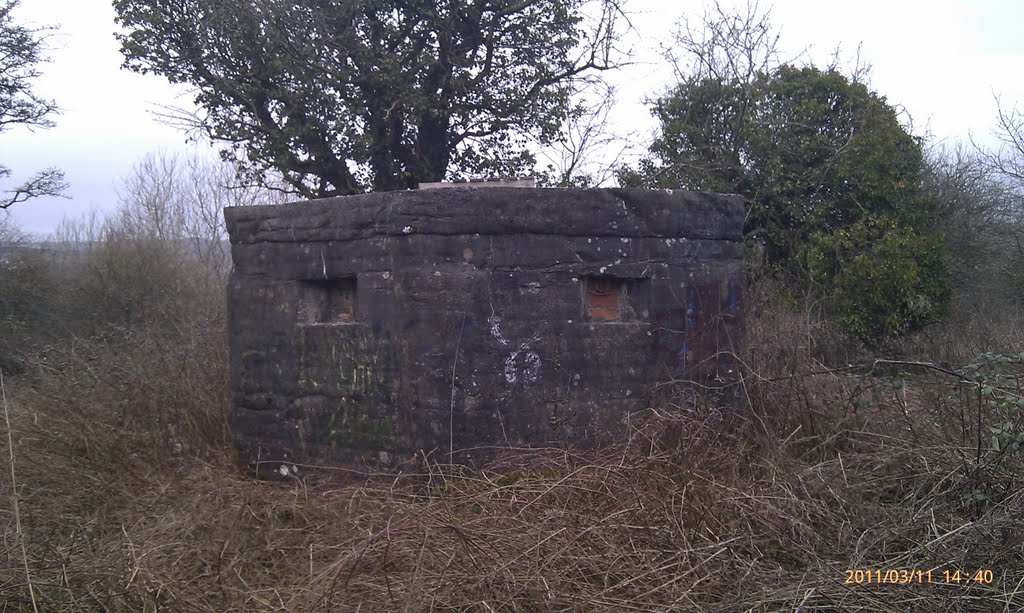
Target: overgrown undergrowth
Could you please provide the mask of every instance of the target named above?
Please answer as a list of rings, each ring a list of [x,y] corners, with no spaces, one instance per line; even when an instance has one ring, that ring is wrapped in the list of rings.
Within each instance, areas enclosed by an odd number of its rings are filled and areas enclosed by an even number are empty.
[[[491,470],[471,473],[434,465],[421,474],[348,483],[321,479],[259,483],[234,465],[226,429],[227,395],[222,321],[196,317],[163,330],[140,324],[36,350],[19,376],[5,380],[17,489],[4,477],[4,552],[0,597],[12,609],[51,611],[320,611],[466,610],[479,611],[770,611],[809,610],[854,611],[1018,610],[1024,607],[1024,502],[1021,485],[1021,359],[984,356],[972,366],[945,369],[889,361],[858,368],[827,367],[814,360],[813,332],[798,318],[765,310],[751,321],[748,371],[730,406],[676,392],[638,418],[628,439],[590,455],[564,449],[510,450]],[[849,571],[924,571],[909,584],[848,583]],[[946,584],[946,573],[959,570],[964,578],[989,569],[992,581]],[[10,504],[18,497],[21,533]]]

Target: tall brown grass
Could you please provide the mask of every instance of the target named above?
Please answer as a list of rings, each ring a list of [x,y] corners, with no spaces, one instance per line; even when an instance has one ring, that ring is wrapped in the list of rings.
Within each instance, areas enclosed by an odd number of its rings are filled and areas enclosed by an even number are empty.
[[[255,481],[234,463],[225,419],[228,409],[223,303],[213,284],[190,282],[196,271],[162,260],[143,279],[176,291],[146,293],[146,311],[107,309],[118,316],[105,324],[102,308],[78,316],[95,318],[87,334],[52,339],[21,352],[22,373],[5,379],[10,440],[0,457],[13,453],[17,489],[2,481],[4,552],[0,596],[8,609],[58,611],[744,611],[991,611],[1024,609],[1024,507],[1019,450],[993,447],[993,427],[1024,428],[1012,404],[1020,398],[1020,363],[1007,360],[986,383],[962,365],[915,365],[933,338],[958,339],[964,357],[973,351],[954,329],[917,342],[898,359],[882,362],[839,345],[825,326],[754,296],[749,313],[745,374],[728,406],[678,390],[635,417],[626,438],[616,444],[586,455],[568,449],[510,450],[487,470],[472,472],[434,465],[421,475],[347,482],[308,478],[282,482]],[[847,570],[932,570],[932,584],[847,584]],[[942,584],[946,572],[992,570],[992,583]],[[129,266],[133,260],[117,257],[92,261]],[[85,281],[93,296],[114,298]]]

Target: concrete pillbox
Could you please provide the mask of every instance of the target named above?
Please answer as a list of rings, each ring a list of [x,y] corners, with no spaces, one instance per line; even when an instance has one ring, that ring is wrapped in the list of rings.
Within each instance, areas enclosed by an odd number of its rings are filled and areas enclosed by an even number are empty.
[[[285,205],[228,208],[225,213],[235,263],[228,290],[233,435],[246,462],[286,474],[304,464],[393,471],[423,458],[470,463],[483,461],[498,447],[560,444],[591,445],[620,430],[626,413],[645,408],[652,388],[663,381],[713,379],[734,366],[729,357],[741,341],[744,274],[742,251],[743,202],[739,197],[694,192],[615,189],[464,188],[366,194]]]

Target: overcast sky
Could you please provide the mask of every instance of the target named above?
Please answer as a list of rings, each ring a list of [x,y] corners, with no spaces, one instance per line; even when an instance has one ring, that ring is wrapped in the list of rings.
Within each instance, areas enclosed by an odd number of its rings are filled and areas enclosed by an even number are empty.
[[[784,58],[806,50],[813,61],[826,65],[839,45],[845,57],[853,57],[859,45],[861,59],[872,66],[870,86],[912,116],[915,134],[950,143],[973,137],[980,142],[991,143],[996,114],[996,95],[1006,107],[1024,104],[1024,2],[1017,0],[863,0],[857,2],[822,0],[777,0],[771,4],[772,21],[780,31]],[[54,129],[31,132],[20,127],[0,134],[0,162],[14,169],[14,180],[24,179],[31,171],[53,165],[64,169],[70,184],[69,199],[40,198],[11,208],[16,224],[37,235],[51,232],[64,215],[77,216],[92,209],[108,210],[116,205],[116,188],[136,160],[148,152],[188,150],[184,134],[155,122],[151,113],[160,105],[188,106],[188,91],[172,89],[161,77],[136,75],[120,69],[121,57],[114,36],[114,13],[109,0],[24,0],[15,17],[19,23],[60,26],[49,42],[51,62],[41,67],[44,73],[34,88],[39,95],[55,99],[63,110]],[[642,101],[665,90],[671,73],[660,59],[660,44],[667,43],[674,24],[684,15],[699,19],[705,3],[697,1],[624,0],[639,35],[632,42],[636,64],[618,77],[620,107],[616,114],[623,131],[636,131],[643,141],[655,128]]]

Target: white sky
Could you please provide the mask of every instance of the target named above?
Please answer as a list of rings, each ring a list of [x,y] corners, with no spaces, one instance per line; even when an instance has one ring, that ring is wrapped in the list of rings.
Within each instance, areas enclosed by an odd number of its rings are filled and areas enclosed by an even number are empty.
[[[910,113],[917,134],[952,143],[972,136],[980,142],[990,142],[996,114],[995,96],[1000,96],[1004,106],[1024,105],[1024,2],[1017,0],[776,0],[772,5],[772,22],[781,32],[782,57],[794,56],[805,48],[816,63],[827,64],[837,46],[850,58],[860,45],[861,60],[871,65],[871,87]],[[160,104],[188,105],[188,91],[172,89],[161,77],[136,75],[119,69],[122,60],[114,36],[114,13],[109,0],[24,0],[15,17],[19,23],[60,26],[50,41],[50,59],[34,88],[37,94],[56,100],[63,110],[54,129],[31,132],[20,127],[0,134],[0,161],[16,172],[6,188],[46,165],[64,168],[70,185],[69,199],[40,198],[10,208],[16,223],[29,232],[46,235],[65,215],[77,216],[92,209],[110,210],[116,203],[116,187],[135,161],[150,151],[188,149],[184,134],[155,122],[150,113]],[[632,41],[636,64],[617,76],[620,106],[614,116],[624,132],[635,131],[645,140],[656,127],[642,100],[660,93],[670,84],[671,72],[660,60],[659,45],[667,43],[675,22],[684,15],[697,20],[705,8],[701,1],[623,0],[640,35]],[[723,6],[734,4],[734,0],[722,0]]]

